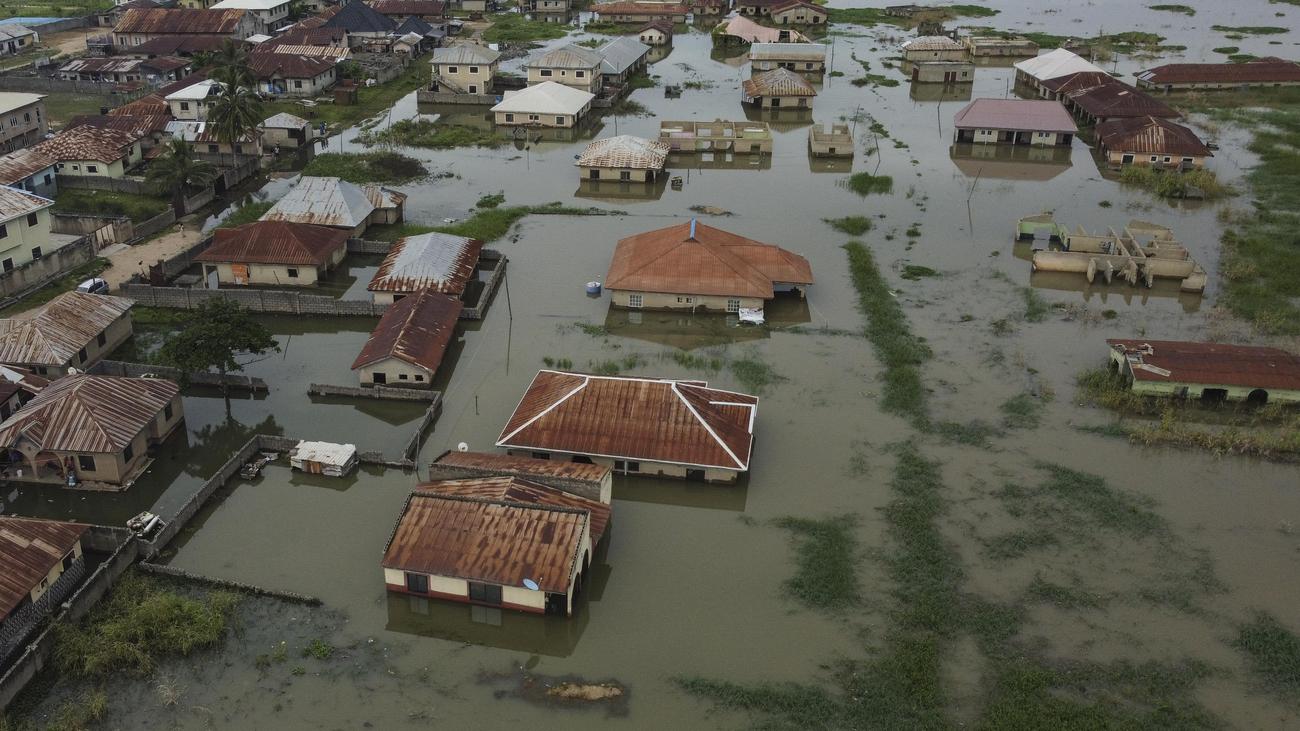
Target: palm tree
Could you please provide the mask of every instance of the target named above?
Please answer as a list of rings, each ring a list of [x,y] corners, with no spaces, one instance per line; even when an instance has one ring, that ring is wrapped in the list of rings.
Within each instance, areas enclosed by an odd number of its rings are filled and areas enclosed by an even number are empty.
[[[171,192],[173,209],[178,217],[185,213],[184,202],[188,191],[195,188],[203,188],[211,185],[218,175],[218,170],[214,165],[198,157],[192,144],[180,137],[172,137],[166,145],[164,151],[151,165],[147,174],[147,181],[158,190]]]
[[[207,124],[213,135],[217,140],[232,146],[256,132],[262,119],[262,106],[260,100],[248,87],[226,84],[211,107],[208,113]]]
[[[246,48],[240,43],[227,39],[219,50],[211,54],[208,59],[212,67],[209,77],[229,86],[253,87],[254,81],[250,68],[248,54]]]

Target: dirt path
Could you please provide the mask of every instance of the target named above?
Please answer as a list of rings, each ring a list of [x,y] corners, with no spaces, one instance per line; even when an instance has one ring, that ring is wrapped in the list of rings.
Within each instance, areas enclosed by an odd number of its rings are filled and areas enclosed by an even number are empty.
[[[106,255],[112,265],[101,275],[109,284],[111,289],[115,290],[134,274],[146,272],[149,265],[176,255],[199,241],[200,233],[197,222],[186,221],[183,230],[174,227],[169,231],[145,243],[134,246]]]
[[[61,53],[72,54],[84,54],[86,50],[86,38],[93,35],[101,35],[111,29],[105,28],[85,28],[46,35],[42,34],[41,39],[42,45],[49,47]]]

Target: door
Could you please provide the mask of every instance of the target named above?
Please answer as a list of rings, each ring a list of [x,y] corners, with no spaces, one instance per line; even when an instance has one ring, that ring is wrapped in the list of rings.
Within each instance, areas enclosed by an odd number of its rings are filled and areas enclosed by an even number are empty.
[[[233,282],[237,285],[245,285],[249,284],[249,265],[236,263],[231,265]]]
[[[372,374],[372,382],[376,384],[386,384],[386,373],[382,372],[376,372]]]
[[[955,83],[957,78],[956,72],[945,72],[944,77],[944,83],[946,84]]]
[[[912,71],[911,78],[915,83],[919,78],[919,67],[913,65]]]
[[[428,576],[423,574],[413,573],[406,573],[406,589],[412,593],[427,594],[429,589]]]

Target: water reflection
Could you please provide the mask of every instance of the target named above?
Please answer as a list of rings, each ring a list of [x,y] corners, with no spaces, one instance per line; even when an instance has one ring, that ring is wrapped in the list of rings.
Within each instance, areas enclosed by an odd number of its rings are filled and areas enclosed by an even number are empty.
[[[1025,146],[961,143],[956,143],[950,146],[950,157],[959,170],[969,178],[988,178],[1010,180],[1045,181],[1053,179],[1070,168],[1072,164],[1072,150],[1068,148],[1039,146]]]
[[[973,83],[948,84],[911,82],[909,92],[910,98],[914,101],[922,102],[967,101],[972,98],[973,88]]]
[[[658,200],[663,195],[672,174],[667,172],[654,181],[648,182],[627,182],[581,179],[577,191],[573,194],[577,197],[599,200],[619,201],[630,200]]]
[[[813,121],[813,112],[812,108],[796,109],[775,109],[758,107],[753,105],[743,104],[746,119],[750,121],[761,121],[769,123],[772,129],[779,132],[790,132],[811,125]]]
[[[808,157],[810,171],[814,173],[848,173],[852,171],[853,158],[835,157],[816,157],[810,154]]]
[[[730,511],[745,511],[748,488],[748,477],[746,473],[733,485],[716,485],[694,481],[628,476],[616,476],[613,492],[614,500]]]
[[[737,154],[730,152],[700,152],[698,153],[670,153],[667,164],[674,174],[684,176],[688,184],[691,169],[700,170],[769,170],[772,166],[772,155],[756,154]]]
[[[610,307],[605,322],[606,329],[611,335],[631,338],[685,350],[765,339],[769,332],[767,327],[738,324],[736,316],[719,313],[694,313],[686,311],[664,311],[632,310]],[[796,296],[778,296],[764,307],[769,326],[780,327],[811,322],[807,301]]]
[[[1203,297],[1198,293],[1181,291],[1178,280],[1157,279],[1152,287],[1136,286],[1117,280],[1108,285],[1099,279],[1090,284],[1083,275],[1071,273],[1038,271],[1030,274],[1030,286],[1039,289],[1081,293],[1083,301],[1090,304],[1106,305],[1114,299],[1126,305],[1147,305],[1152,298],[1177,300],[1185,313],[1194,313],[1200,310]]]

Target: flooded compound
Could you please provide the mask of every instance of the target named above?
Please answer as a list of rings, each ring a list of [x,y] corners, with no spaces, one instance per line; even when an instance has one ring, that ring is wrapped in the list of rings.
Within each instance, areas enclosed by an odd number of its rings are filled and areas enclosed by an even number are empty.
[[[526,135],[494,148],[397,148],[424,163],[434,175],[403,185],[406,223],[438,226],[471,218],[481,197],[503,193],[505,206],[593,206],[601,215],[527,215],[489,246],[509,258],[506,277],[483,321],[461,321],[434,382],[443,406],[410,471],[366,463],[342,479],[299,473],[282,460],[218,490],[155,562],[190,573],[319,598],[320,607],[250,596],[238,607],[239,630],[221,647],[167,662],[156,672],[183,689],[176,704],[161,704],[153,681],[113,678],[104,728],[499,728],[511,722],[570,728],[1154,728],[1286,729],[1300,725],[1296,691],[1260,679],[1238,636],[1262,612],[1300,633],[1300,481],[1295,464],[1204,450],[1141,446],[1106,431],[1156,421],[1087,405],[1075,378],[1107,364],[1107,337],[1235,341],[1250,331],[1219,306],[1224,209],[1249,209],[1250,131],[1200,114],[1180,120],[1217,146],[1210,167],[1240,195],[1220,201],[1163,198],[1118,181],[1084,135],[1051,149],[954,143],[953,115],[973,99],[1014,97],[1014,68],[977,62],[970,84],[913,84],[900,66],[898,45],[915,31],[835,21],[823,37],[828,65],[809,110],[742,107],[747,46],[714,47],[707,23],[681,30],[622,111],[597,109],[585,127]],[[759,397],[751,469],[733,486],[615,474],[612,521],[568,619],[388,592],[380,562],[406,498],[445,450],[491,451],[539,368],[691,379]],[[91,493],[6,485],[2,512],[118,525],[145,509],[168,518],[255,433],[345,443],[396,460],[419,424],[428,403],[308,395],[310,383],[356,385],[351,364],[377,322],[373,317],[260,316],[281,348],[247,364],[244,373],[267,381],[267,394],[184,388],[185,426],[160,447],[150,471],[124,493]],[[782,294],[766,307],[767,325],[743,327],[728,315],[618,309],[583,286],[604,280],[618,240],[693,219],[806,257],[815,278],[805,298]],[[1249,54],[1293,56],[1300,41],[1300,7],[1261,0],[1185,0],[1195,14],[1164,12],[1117,0],[1065,5],[988,0],[997,14],[947,24],[1085,37],[1132,28],[1160,34],[1169,48],[1141,57],[1116,51],[1100,65],[1124,79],[1159,63],[1221,59],[1212,49],[1230,44]],[[581,180],[574,161],[591,140],[623,133],[658,140],[663,121],[707,122],[766,122],[771,152],[673,150],[662,178],[649,184]],[[414,117],[491,130],[487,107],[420,105],[410,93],[377,119],[329,138],[328,151],[363,152],[363,132]],[[1051,262],[1037,224],[1126,236],[1122,262]],[[337,299],[361,299],[381,257],[351,254],[322,286]],[[872,340],[895,306],[923,357],[895,361]],[[141,322],[120,360],[141,362],[176,326]],[[853,137],[853,157],[809,155],[810,130],[832,132]],[[850,241],[861,241],[884,284],[875,306],[867,298]],[[912,413],[894,407],[899,361],[919,377]],[[1286,32],[1228,39],[1212,26],[1286,25]],[[36,711],[47,715],[81,685],[61,682]],[[888,177],[868,194],[849,184],[854,173]],[[577,29],[546,47],[604,37]],[[832,0],[830,8],[880,7],[882,3]],[[523,74],[524,58],[511,58],[500,69]],[[1187,265],[1165,273],[1151,259]],[[907,649],[933,649],[930,665]]]

